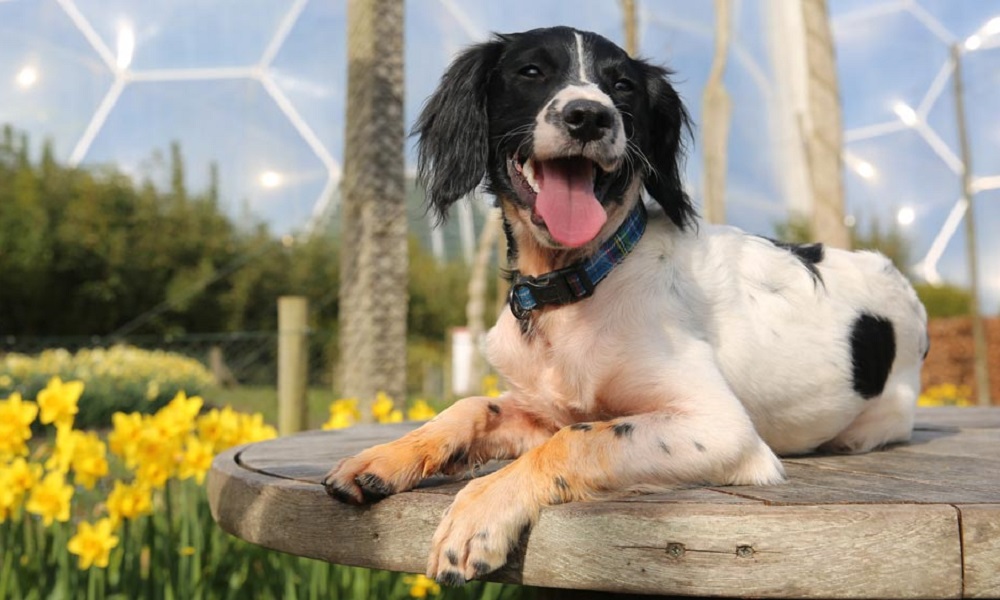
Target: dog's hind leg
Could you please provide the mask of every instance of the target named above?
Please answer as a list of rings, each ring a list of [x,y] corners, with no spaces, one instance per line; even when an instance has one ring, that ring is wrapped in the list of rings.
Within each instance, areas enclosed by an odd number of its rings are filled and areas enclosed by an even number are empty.
[[[411,489],[423,479],[437,473],[451,471],[466,464],[482,463],[492,459],[514,458],[547,440],[556,429],[544,426],[509,402],[506,398],[470,397],[457,402],[432,420],[398,440],[373,447],[340,462],[324,477],[324,486],[329,494],[340,501],[355,504],[375,502],[389,495]]]
[[[888,444],[908,441],[912,434],[916,406],[920,388],[919,367],[904,370],[890,376],[881,395],[868,401],[866,406],[853,422],[832,440],[822,445],[820,450],[851,454],[864,453]]]

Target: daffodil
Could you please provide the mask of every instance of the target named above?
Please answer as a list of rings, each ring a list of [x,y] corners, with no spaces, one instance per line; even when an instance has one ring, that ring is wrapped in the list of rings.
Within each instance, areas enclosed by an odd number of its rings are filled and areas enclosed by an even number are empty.
[[[221,409],[213,409],[197,418],[197,428],[200,438],[206,442],[211,443],[215,452],[220,452],[239,443],[240,426],[238,414],[228,406]]]
[[[32,489],[42,477],[42,468],[39,464],[27,462],[24,458],[18,457],[0,470],[2,473],[6,474],[5,484],[14,494],[23,495]]]
[[[149,420],[141,431],[133,452],[126,457],[126,465],[135,470],[137,478],[141,479],[153,488],[161,488],[174,473],[183,451],[182,446],[183,440],[169,436],[169,432],[160,426],[162,424],[154,420]]]
[[[240,444],[262,441],[277,437],[277,432],[273,427],[264,423],[262,414],[258,413],[252,414],[241,413],[239,417],[239,432],[238,436]]]
[[[184,479],[194,478],[200,486],[204,481],[205,476],[211,466],[214,455],[211,444],[203,441],[194,436],[190,436],[187,440],[181,462],[178,471],[178,477],[183,480]]]
[[[440,585],[436,581],[421,574],[416,575],[409,575],[404,577],[404,583],[410,586],[410,596],[414,598],[425,598],[429,595],[439,595],[441,591]]]
[[[372,414],[379,423],[393,423],[402,421],[402,412],[394,408],[394,402],[387,394],[380,392],[376,395],[376,399],[372,406]]]
[[[0,463],[0,523],[5,521],[18,510],[26,493],[34,487],[41,475],[41,465],[30,463],[19,457],[7,464]]]
[[[101,568],[106,568],[109,563],[110,551],[117,546],[119,538],[113,534],[113,527],[110,519],[102,518],[92,525],[86,522],[80,522],[76,533],[69,541],[67,545],[69,552],[79,557],[79,569],[84,570],[89,569],[92,565]]]
[[[106,447],[104,442],[100,440],[96,433],[88,432],[78,437],[75,446],[72,458],[72,467],[76,483],[89,490],[93,488],[97,480],[108,474],[108,463],[106,457]]]
[[[195,420],[203,405],[202,398],[195,396],[188,398],[184,392],[180,390],[169,403],[158,411],[154,417],[158,425],[164,430],[168,437],[184,436],[195,428]]]
[[[26,510],[41,517],[45,526],[50,526],[54,521],[67,522],[70,517],[70,506],[73,493],[73,487],[66,484],[64,474],[58,471],[48,473],[37,485],[32,488],[30,496],[25,506]]]
[[[45,464],[46,469],[50,471],[57,471],[64,474],[68,473],[73,461],[77,446],[81,439],[85,437],[84,432],[72,429],[72,427],[67,425],[57,426],[56,440],[54,448]]]
[[[482,378],[482,383],[483,395],[490,397],[498,397],[502,394],[499,388],[499,378],[495,375],[487,375]]]
[[[413,421],[424,421],[433,418],[437,413],[424,399],[416,399],[407,412],[407,419]]]
[[[54,423],[58,426],[66,426],[71,425],[78,411],[78,401],[84,390],[84,383],[80,381],[63,382],[59,377],[53,377],[45,388],[38,393],[36,400],[41,411],[40,422],[44,424]]]
[[[108,444],[111,452],[124,459],[133,453],[142,431],[143,425],[142,415],[136,412],[130,413],[117,412],[112,415],[113,430],[108,435]]]
[[[23,400],[20,394],[15,392],[6,399],[0,401],[0,459],[8,458],[27,454],[28,449],[25,442],[31,438],[31,425],[38,413],[38,406],[33,402]]]
[[[115,526],[125,519],[133,519],[150,513],[152,508],[151,491],[149,487],[140,482],[129,484],[119,481],[115,481],[113,489],[107,498],[106,505],[109,517]]]
[[[352,426],[360,420],[361,416],[357,399],[351,398],[343,398],[334,401],[329,408],[330,418],[321,426],[325,430],[341,429]]]

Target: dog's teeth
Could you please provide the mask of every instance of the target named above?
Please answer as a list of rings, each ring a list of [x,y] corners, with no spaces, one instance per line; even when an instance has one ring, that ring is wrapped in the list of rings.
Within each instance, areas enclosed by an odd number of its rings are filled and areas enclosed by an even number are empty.
[[[533,160],[527,160],[522,167],[522,172],[527,182],[533,190],[534,192],[539,193],[539,188],[534,176]]]

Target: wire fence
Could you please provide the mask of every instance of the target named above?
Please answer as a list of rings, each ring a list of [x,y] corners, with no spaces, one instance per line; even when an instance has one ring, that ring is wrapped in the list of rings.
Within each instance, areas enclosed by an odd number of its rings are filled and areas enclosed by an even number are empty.
[[[210,370],[218,383],[225,386],[275,386],[277,382],[278,333],[271,331],[247,331],[243,332],[190,334],[172,336],[136,336],[114,337],[88,336],[7,336],[0,339],[0,354],[15,353],[34,355],[50,349],[61,348],[73,353],[86,348],[105,348],[124,344],[148,350],[159,350],[178,354],[197,360]],[[336,339],[334,331],[309,331],[309,386],[332,386],[336,352]]]
[[[35,355],[47,350],[60,349],[73,353],[83,349],[108,348],[118,345],[128,345],[144,349],[170,352],[197,360],[211,372],[218,384],[227,387],[251,386],[258,387],[276,387],[278,375],[278,331],[243,331],[159,336],[145,335],[119,336],[0,336],[0,357],[7,353]],[[408,394],[440,399],[449,393],[447,381],[449,374],[448,355],[440,344],[412,342],[408,345],[407,376]],[[338,354],[336,330],[312,329],[308,331],[308,370],[309,388],[337,389],[336,370]]]

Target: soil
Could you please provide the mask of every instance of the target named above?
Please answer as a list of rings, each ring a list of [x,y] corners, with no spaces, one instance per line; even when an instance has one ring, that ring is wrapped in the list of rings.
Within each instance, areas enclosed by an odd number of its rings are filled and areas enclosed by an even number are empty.
[[[922,382],[924,390],[933,385],[949,383],[968,386],[972,393],[969,399],[975,403],[977,396],[974,373],[972,329],[970,317],[932,319],[929,324],[930,350],[922,370]],[[988,365],[990,385],[990,396],[994,405],[1000,405],[1000,318],[983,319],[986,332]]]

